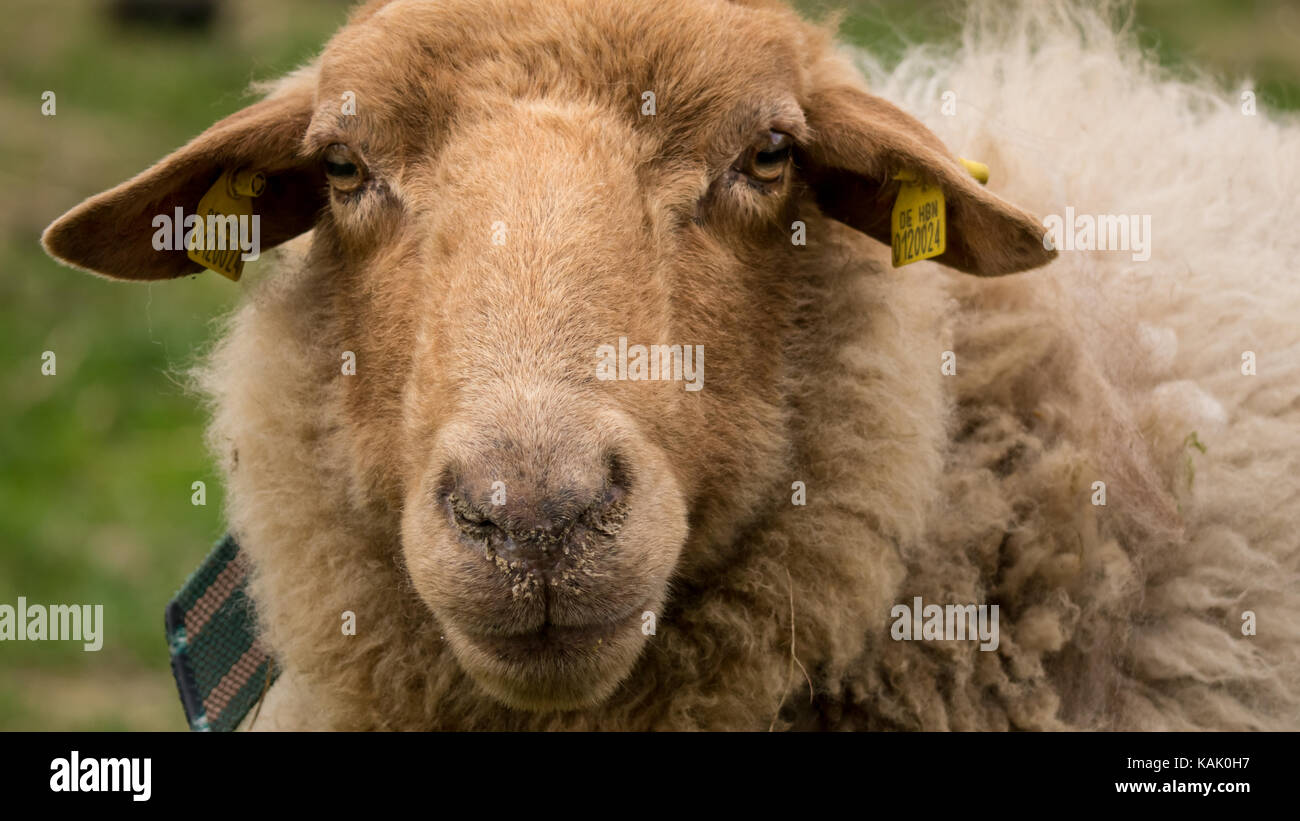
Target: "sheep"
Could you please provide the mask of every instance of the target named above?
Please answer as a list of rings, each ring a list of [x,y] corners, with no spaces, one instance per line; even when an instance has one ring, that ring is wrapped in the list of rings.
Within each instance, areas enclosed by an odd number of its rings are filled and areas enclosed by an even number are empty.
[[[1272,729],[1300,724],[1298,549],[1300,468],[1300,290],[1286,279],[1300,246],[1284,215],[1300,184],[1300,130],[1293,121],[1242,114],[1231,95],[1152,67],[1108,16],[1067,4],[1026,4],[996,17],[976,13],[953,51],[914,50],[891,71],[775,2],[668,1],[647,3],[377,0],[358,9],[318,58],[141,175],[76,207],[46,230],[44,247],[60,261],[120,280],[167,280],[199,269],[182,250],[153,251],[151,218],[193,206],[223,172],[262,171],[261,247],[280,245],[275,271],[259,271],[196,380],[212,403],[209,440],[226,476],[229,524],[250,560],[259,627],[282,672],[260,711],[257,729]],[[892,266],[890,210],[906,185],[940,189],[947,219],[945,252],[908,266]],[[706,362],[698,392],[673,379],[597,379],[598,352],[627,345],[701,346]],[[1149,254],[1079,250],[1063,229],[1066,206],[1086,215],[1150,215]],[[981,607],[998,634],[960,640],[929,633],[934,605],[947,614]],[[987,189],[969,176],[949,145],[994,169]],[[355,636],[339,630],[341,613],[355,615]]]

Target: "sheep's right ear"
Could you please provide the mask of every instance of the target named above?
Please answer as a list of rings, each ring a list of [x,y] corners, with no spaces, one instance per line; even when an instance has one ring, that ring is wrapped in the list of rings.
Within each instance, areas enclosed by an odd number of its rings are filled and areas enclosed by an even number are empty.
[[[50,225],[42,236],[42,245],[52,257],[71,266],[116,279],[153,280],[173,278],[203,269],[189,258],[184,247],[156,251],[154,218],[162,214],[172,221],[177,207],[187,216],[196,212],[199,201],[224,172],[247,168],[265,173],[265,191],[254,200],[253,212],[260,216],[260,249],[268,249],[312,228],[326,198],[323,173],[298,153],[313,111],[314,82],[302,77],[260,101],[221,120],[191,142],[132,179],[81,203]]]

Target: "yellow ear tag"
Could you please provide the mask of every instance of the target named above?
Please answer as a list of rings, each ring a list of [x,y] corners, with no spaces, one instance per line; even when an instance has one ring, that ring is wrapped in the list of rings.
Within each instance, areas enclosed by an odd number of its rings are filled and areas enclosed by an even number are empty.
[[[244,263],[241,237],[247,241],[259,227],[252,219],[252,200],[262,194],[265,188],[265,176],[262,172],[244,169],[233,172],[227,169],[201,199],[195,211],[200,221],[186,239],[187,255],[190,259],[235,281],[240,279]]]
[[[902,171],[893,177],[902,182],[891,216],[891,244],[894,268],[940,255],[946,250],[946,202],[942,190],[937,186],[920,183],[911,171]],[[988,166],[979,162],[958,158],[969,174],[981,184],[987,184],[989,177]]]
[[[987,185],[989,178],[989,169],[986,164],[962,158],[958,159],[971,175],[975,179],[982,185]]]
[[[898,267],[940,255],[946,250],[946,204],[942,189],[935,185],[918,182],[912,172],[901,172],[894,177],[902,182],[891,216],[891,242],[893,266]]]

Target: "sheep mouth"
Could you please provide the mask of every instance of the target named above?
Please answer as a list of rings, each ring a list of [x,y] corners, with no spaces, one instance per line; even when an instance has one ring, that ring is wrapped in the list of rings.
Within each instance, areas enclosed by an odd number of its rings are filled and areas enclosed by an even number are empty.
[[[536,631],[506,635],[469,634],[447,626],[457,657],[465,671],[489,696],[508,707],[529,712],[553,712],[592,708],[603,702],[632,670],[642,650],[645,637],[638,626],[642,609],[638,608],[613,620],[579,626],[560,626],[549,624]]]
[[[579,626],[560,626],[549,624],[536,631],[506,635],[471,634],[467,636],[476,646],[508,664],[525,665],[547,656],[576,654],[583,655],[597,654],[626,633],[636,629],[642,609],[638,607],[611,621]]]

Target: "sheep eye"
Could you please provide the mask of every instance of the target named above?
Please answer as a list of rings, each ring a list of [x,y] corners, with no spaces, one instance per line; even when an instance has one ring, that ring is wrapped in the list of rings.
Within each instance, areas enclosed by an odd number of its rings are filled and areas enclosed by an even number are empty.
[[[782,178],[789,163],[793,147],[793,138],[788,134],[777,131],[768,131],[763,137],[750,147],[742,156],[735,169],[760,182],[769,183],[777,182]]]
[[[345,144],[333,143],[326,148],[323,157],[323,164],[326,175],[330,183],[336,190],[346,193],[356,190],[364,180],[365,176],[355,152]]]

